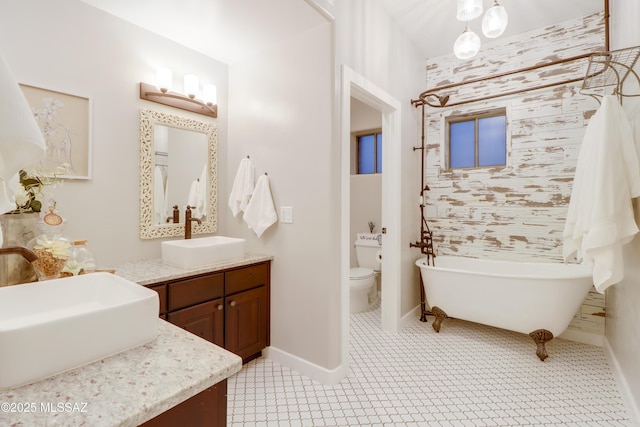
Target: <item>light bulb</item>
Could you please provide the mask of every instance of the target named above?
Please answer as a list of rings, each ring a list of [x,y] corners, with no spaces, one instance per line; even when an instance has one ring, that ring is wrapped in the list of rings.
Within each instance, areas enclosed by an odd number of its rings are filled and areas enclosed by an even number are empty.
[[[481,45],[481,41],[478,35],[471,31],[467,27],[463,33],[457,38],[454,44],[454,53],[458,59],[467,59],[471,58],[477,54],[479,50]]]
[[[217,104],[217,89],[215,85],[211,84],[204,84],[203,89],[203,99],[206,104],[211,106]]]
[[[172,86],[172,71],[168,68],[163,67],[159,67],[156,71],[156,86],[164,93],[171,90]]]
[[[508,23],[508,16],[505,8],[498,4],[497,0],[494,0],[493,6],[489,9],[488,9],[483,18],[482,25],[482,30],[484,35],[489,38],[495,38],[504,33]]]
[[[199,80],[197,76],[193,74],[185,74],[184,79],[184,90],[186,95],[190,98],[195,98],[198,93],[199,89]]]

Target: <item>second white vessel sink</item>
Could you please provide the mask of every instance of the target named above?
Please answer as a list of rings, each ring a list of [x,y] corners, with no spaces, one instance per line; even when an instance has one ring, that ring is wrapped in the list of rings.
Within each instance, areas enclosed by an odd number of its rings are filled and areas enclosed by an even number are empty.
[[[242,259],[245,255],[245,239],[220,236],[212,236],[191,239],[164,241],[161,244],[162,258],[164,263],[174,266],[184,268],[197,268],[216,264],[235,259]]]
[[[6,287],[0,287],[0,390],[5,390],[32,383],[107,357],[153,340],[158,334],[159,297],[155,291],[110,273],[93,273],[83,275]]]

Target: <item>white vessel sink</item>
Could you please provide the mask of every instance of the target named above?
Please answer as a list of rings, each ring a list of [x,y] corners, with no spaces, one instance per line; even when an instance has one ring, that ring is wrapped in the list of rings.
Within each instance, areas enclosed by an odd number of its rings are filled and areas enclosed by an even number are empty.
[[[83,275],[0,288],[0,389],[5,390],[32,383],[107,357],[153,340],[157,337],[159,305],[158,294],[154,291],[109,273],[93,273]]]
[[[196,268],[211,265],[230,260],[243,258],[245,254],[245,239],[227,237],[223,236],[212,236],[181,240],[163,241],[161,245],[163,263],[182,268]]]

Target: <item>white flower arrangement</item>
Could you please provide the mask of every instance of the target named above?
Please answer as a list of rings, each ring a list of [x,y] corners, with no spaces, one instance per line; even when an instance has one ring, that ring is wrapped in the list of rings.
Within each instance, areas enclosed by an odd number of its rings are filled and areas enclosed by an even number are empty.
[[[54,277],[62,271],[71,252],[71,245],[68,241],[60,239],[50,239],[43,236],[38,236],[32,251],[39,257],[32,263],[41,276],[48,277]]]
[[[59,259],[67,259],[70,255],[70,251],[71,245],[69,241],[58,239],[51,239],[41,236],[36,239],[36,243],[34,246],[34,250],[42,250],[50,253],[52,257]]]

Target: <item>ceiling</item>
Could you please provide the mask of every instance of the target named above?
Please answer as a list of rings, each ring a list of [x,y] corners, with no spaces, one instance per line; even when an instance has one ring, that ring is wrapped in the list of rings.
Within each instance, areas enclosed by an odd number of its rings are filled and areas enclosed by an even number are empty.
[[[465,24],[455,18],[456,12],[456,0],[379,0],[390,13],[413,41],[426,58],[437,56],[452,52],[453,46],[456,39],[465,29]],[[602,11],[604,7],[604,0],[499,0],[499,4],[506,8],[509,19],[508,27],[501,38],[544,27],[564,21]],[[487,43],[491,40],[482,35],[481,26],[482,17],[469,22],[469,28],[481,37],[483,43]],[[485,10],[492,4],[492,0],[482,0]]]
[[[158,34],[226,63],[232,63],[249,55],[326,22],[322,16],[304,0],[87,0],[82,1]],[[419,49],[425,58],[437,56],[451,52],[455,40],[464,29],[464,23],[456,20],[456,0],[365,0],[381,2]],[[502,38],[603,10],[604,0],[499,0],[509,13],[509,25]],[[469,22],[469,28],[481,36],[484,44],[489,41],[480,34],[481,17]],[[489,7],[491,0],[484,0],[485,8]]]
[[[225,63],[232,63],[253,53],[262,50],[326,22],[324,18],[304,0],[81,0],[84,2],[130,22]]]

